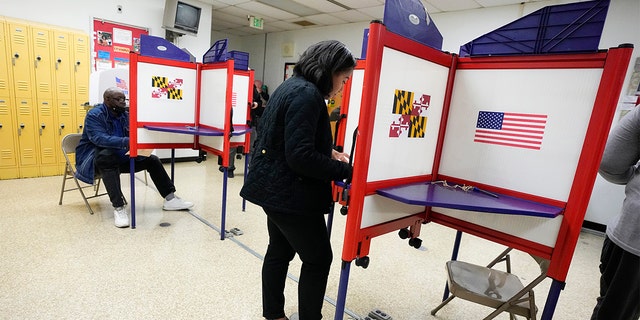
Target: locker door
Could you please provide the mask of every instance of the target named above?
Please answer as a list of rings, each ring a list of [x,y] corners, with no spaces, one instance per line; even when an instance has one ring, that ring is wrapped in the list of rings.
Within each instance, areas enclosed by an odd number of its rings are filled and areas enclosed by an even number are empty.
[[[15,148],[15,128],[11,110],[11,100],[7,97],[0,98],[0,167],[13,166],[17,166]]]
[[[0,97],[11,97],[12,95],[11,91],[12,83],[10,79],[9,64],[9,55],[8,50],[9,44],[7,40],[6,33],[6,24],[4,20],[0,20]]]
[[[38,133],[39,149],[41,169],[43,175],[51,175],[46,172],[45,173],[47,166],[57,165],[58,161],[57,150],[61,147],[56,143],[58,132],[57,124],[55,121],[55,106],[51,100],[38,100]]]
[[[81,105],[89,101],[89,91],[90,61],[90,47],[88,35],[77,33],[74,36],[73,46],[74,80],[76,98]]]
[[[14,94],[16,98],[31,98],[33,87],[33,78],[30,70],[33,66],[33,62],[30,57],[30,48],[28,28],[27,25],[16,22],[8,22],[9,50],[9,57],[11,61],[10,65],[12,72],[13,85],[14,89]]]
[[[31,99],[21,98],[17,100],[17,124],[16,128],[18,136],[18,157],[21,177],[35,177],[39,176],[37,153],[37,138],[38,130],[36,123],[35,109]]]
[[[70,37],[69,33],[62,30],[53,30],[54,38],[54,68],[57,99],[72,99],[72,79],[71,70],[72,66],[70,45],[71,47]]]
[[[68,134],[77,132],[75,130],[72,104],[70,100],[59,99],[57,106],[57,139],[56,143],[58,154],[58,161],[64,169],[65,160],[64,156],[60,150],[61,142],[63,137]]]
[[[84,122],[89,106],[83,106],[78,102],[74,99],[74,106],[78,106],[75,109],[76,113],[75,114],[75,120],[74,122],[76,126],[76,133],[82,133],[84,128]]]
[[[0,179],[9,179],[18,178],[18,170],[16,156],[16,134],[12,111],[14,104],[12,99],[7,97],[0,97]]]
[[[52,67],[53,63],[52,58],[53,52],[52,48],[51,33],[48,28],[37,26],[31,26],[33,53],[33,59],[35,74],[35,85],[36,95],[38,99],[54,99],[53,92],[53,76]]]
[[[84,119],[86,114],[85,103],[88,107],[89,96],[89,92],[90,58],[90,49],[89,38],[86,34],[74,33],[73,36],[73,46],[72,51],[74,67],[73,72],[74,87],[75,95],[74,99],[75,115],[75,122],[78,133],[82,132],[84,125]]]

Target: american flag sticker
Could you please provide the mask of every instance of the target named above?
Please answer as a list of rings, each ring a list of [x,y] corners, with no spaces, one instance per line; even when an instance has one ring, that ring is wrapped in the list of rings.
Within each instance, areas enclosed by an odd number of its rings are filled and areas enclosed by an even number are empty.
[[[530,114],[518,113],[498,112],[480,111],[478,115],[474,138],[474,142],[500,145],[530,149],[539,150],[540,151],[547,121],[547,115],[541,114]]]

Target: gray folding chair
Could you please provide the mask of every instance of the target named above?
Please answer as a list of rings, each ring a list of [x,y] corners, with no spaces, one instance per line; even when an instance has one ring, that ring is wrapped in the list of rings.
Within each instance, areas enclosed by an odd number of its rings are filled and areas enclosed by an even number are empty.
[[[76,148],[81,138],[81,133],[73,133],[71,134],[67,134],[62,140],[62,151],[66,162],[65,171],[63,177],[62,185],[59,202],[59,205],[62,205],[62,200],[65,192],[76,190],[79,191],[91,215],[94,213],[88,201],[90,199],[105,195],[107,194],[106,191],[101,193],[100,190],[101,178],[96,172],[96,176],[92,185],[87,185],[83,182],[78,180],[76,176],[75,158],[72,162],[71,156],[75,157]],[[66,183],[70,178],[75,182],[75,187],[66,189],[65,188]],[[93,188],[93,193],[88,197],[83,190],[87,188]]]
[[[509,247],[485,267],[461,261],[454,260],[446,262],[447,282],[451,295],[439,305],[431,311],[432,315],[456,297],[496,309],[483,319],[492,319],[502,312],[510,312],[510,319],[515,319],[515,315],[523,316],[529,319],[536,319],[537,307],[536,308],[533,288],[546,278],[549,261],[533,255],[530,256],[538,263],[540,270],[540,274],[525,286],[516,275],[512,274],[511,270],[509,252],[513,249]],[[507,263],[507,272],[493,269],[494,265],[503,261]]]

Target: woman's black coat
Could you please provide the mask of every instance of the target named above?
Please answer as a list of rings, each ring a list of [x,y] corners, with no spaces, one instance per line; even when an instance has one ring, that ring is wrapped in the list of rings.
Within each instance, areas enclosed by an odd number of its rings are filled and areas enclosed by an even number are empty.
[[[269,210],[297,214],[307,214],[328,213],[332,202],[331,191],[331,181],[345,179],[351,177],[352,169],[349,164],[331,159],[333,145],[331,129],[325,99],[315,85],[299,76],[294,76],[283,83],[273,92],[262,117],[260,131],[251,159],[250,166],[240,195],[247,200]]]

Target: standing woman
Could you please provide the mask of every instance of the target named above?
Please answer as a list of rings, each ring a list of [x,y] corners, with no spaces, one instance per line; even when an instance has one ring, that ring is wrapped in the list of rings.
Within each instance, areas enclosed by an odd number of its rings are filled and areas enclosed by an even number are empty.
[[[245,199],[262,207],[266,214],[269,242],[262,269],[262,286],[263,316],[268,319],[287,319],[284,312],[285,299],[284,292],[289,263],[297,252],[302,262],[298,287],[298,311],[300,320],[314,320],[323,318],[321,313],[331,261],[333,257],[324,215],[328,213],[332,204],[331,181],[350,178],[352,169],[348,162],[348,155],[333,149],[331,129],[325,100],[335,96],[352,74],[356,61],[351,53],[340,41],[321,41],[307,48],[294,67],[294,76],[283,83],[273,92],[261,120],[261,127],[248,174],[240,194]]]

